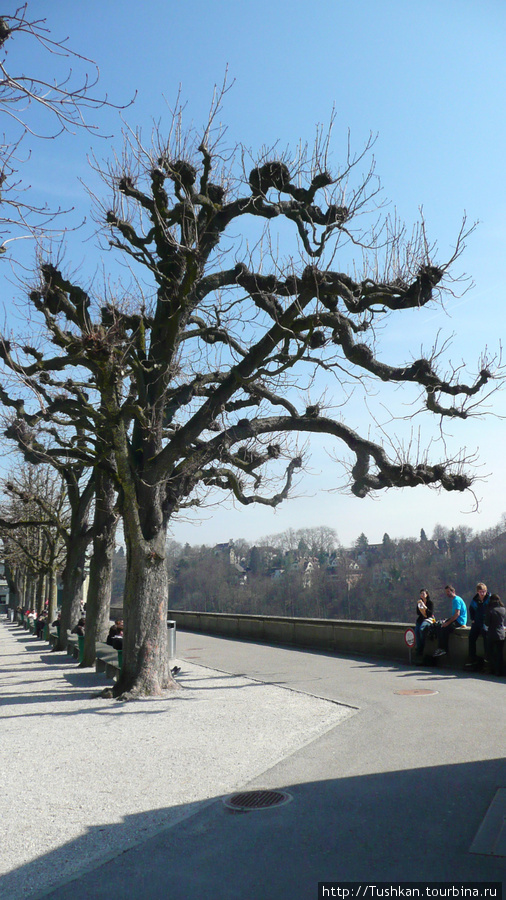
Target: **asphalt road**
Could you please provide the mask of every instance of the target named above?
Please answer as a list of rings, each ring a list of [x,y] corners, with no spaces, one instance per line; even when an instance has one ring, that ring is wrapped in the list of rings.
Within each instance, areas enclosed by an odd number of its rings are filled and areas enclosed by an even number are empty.
[[[49,893],[38,894],[58,900],[99,900],[121,895],[144,900],[203,898],[210,900],[304,900],[318,897],[318,883],[417,883],[421,890],[427,883],[498,882],[505,886],[506,856],[506,703],[506,680],[350,658],[179,632],[177,636],[177,656],[182,668],[180,683],[190,691],[196,673],[202,690],[230,677],[243,679],[250,692],[242,716],[229,717],[223,697],[215,708],[223,710],[209,762],[218,754],[226,766],[234,766],[255,747],[262,749],[267,738],[269,715],[279,716],[294,698],[342,710],[343,716],[280,757],[242,780],[241,790],[274,789],[288,791],[292,802],[269,809],[235,814],[223,805],[224,792],[217,787],[206,803],[185,807],[185,815],[135,845],[112,851],[110,859],[88,869]],[[185,724],[184,716],[178,719],[178,750],[190,769],[195,722]],[[260,719],[249,719],[250,703],[260,709]],[[201,758],[202,778],[208,778],[206,758]],[[144,812],[139,812],[137,833],[141,835]],[[269,692],[277,691],[275,701],[269,704]],[[79,837],[69,849],[79,852]],[[118,749],[117,766],[125,764]]]

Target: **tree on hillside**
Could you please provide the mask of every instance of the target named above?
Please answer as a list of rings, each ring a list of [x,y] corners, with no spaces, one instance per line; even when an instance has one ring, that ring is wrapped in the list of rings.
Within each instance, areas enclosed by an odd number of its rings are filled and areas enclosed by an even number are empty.
[[[203,135],[183,134],[178,115],[168,143],[157,135],[150,149],[133,136],[126,154],[104,174],[113,195],[99,210],[109,245],[129,261],[137,280],[128,297],[95,298],[49,260],[40,267],[40,282],[29,298],[43,318],[56,354],[25,352],[24,377],[33,384],[62,370],[68,392],[59,409],[95,422],[107,448],[112,447],[127,553],[123,670],[114,693],[125,699],[141,694],[156,694],[171,686],[166,629],[168,586],[166,559],[166,528],[181,511],[204,503],[208,493],[222,492],[244,506],[259,504],[275,507],[288,497],[305,458],[297,440],[316,434],[341,443],[348,453],[351,492],[358,498],[387,488],[435,485],[450,491],[467,489],[472,481],[458,460],[388,457],[381,440],[363,436],[346,423],[343,408],[351,395],[350,384],[366,379],[415,387],[426,409],[440,417],[467,417],[468,406],[493,375],[485,360],[469,385],[460,380],[460,373],[438,373],[436,354],[401,364],[382,361],[375,343],[375,328],[390,313],[425,307],[438,298],[448,279],[450,265],[462,249],[463,235],[458,236],[456,251],[447,263],[433,260],[422,228],[417,239],[403,244],[403,233],[377,230],[377,217],[367,233],[363,216],[376,191],[371,175],[359,179],[355,191],[350,184],[360,157],[331,173],[328,161],[328,142],[319,132],[314,153],[304,150],[293,158],[265,152],[249,171],[244,169],[245,152],[226,154],[214,131],[215,108]],[[362,276],[337,269],[338,255],[352,245],[373,255]],[[278,225],[293,238],[292,255],[284,262],[274,255]],[[340,411],[333,416],[318,384],[323,377]]]
[[[384,558],[388,559],[394,551],[394,547],[395,547],[394,543],[386,531],[383,536],[382,543],[382,551]]]
[[[369,542],[367,537],[363,531],[356,540],[354,545],[357,551],[360,553],[366,552],[369,547]]]
[[[290,528],[283,532],[267,536],[260,541],[260,545],[279,549],[285,552],[297,552],[299,556],[323,557],[328,556],[335,550],[339,542],[336,531],[328,526],[318,526],[310,528],[306,527],[295,529]]]

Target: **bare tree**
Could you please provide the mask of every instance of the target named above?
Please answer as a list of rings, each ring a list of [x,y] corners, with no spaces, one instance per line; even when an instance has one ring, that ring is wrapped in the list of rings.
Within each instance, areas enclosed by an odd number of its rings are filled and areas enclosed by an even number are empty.
[[[99,465],[95,467],[95,488],[94,513],[92,529],[93,539],[93,550],[90,563],[86,610],[86,628],[82,662],[81,667],[88,667],[94,665],[95,661],[97,641],[105,641],[109,628],[111,598],[113,575],[113,562],[118,515],[114,480],[108,472],[103,470]]]
[[[83,434],[83,421],[76,422],[72,416],[66,420],[56,412],[66,403],[75,412],[72,402],[58,394],[51,396],[46,382],[37,395],[38,401],[45,401],[37,411],[31,414],[26,411],[24,402],[13,399],[4,387],[0,386],[0,398],[6,408],[15,407],[16,414],[14,418],[6,414],[5,418],[9,423],[4,432],[5,436],[15,442],[27,463],[53,468],[66,485],[66,493],[70,514],[66,527],[60,529],[67,551],[63,574],[63,593],[61,622],[56,649],[64,651],[67,645],[67,633],[76,623],[81,614],[88,547],[93,540],[94,552],[90,569],[89,601],[90,605],[83,665],[94,665],[96,640],[104,638],[109,618],[113,555],[117,517],[115,506],[115,492],[110,473],[103,470],[98,459],[91,460]],[[8,352],[6,356],[16,376],[21,378],[21,370]],[[7,349],[4,341],[0,354]],[[92,523],[90,519],[93,506],[94,510]]]
[[[46,385],[41,383],[35,393],[36,409],[32,414],[25,408],[30,395],[30,382],[24,378],[23,367],[19,366],[11,354],[9,343],[4,341],[0,344],[0,355],[4,354],[11,377],[12,387],[0,384],[0,400],[4,407],[4,436],[14,442],[28,464],[53,467],[66,486],[66,494],[70,513],[68,526],[61,531],[67,550],[63,579],[62,617],[56,649],[65,651],[67,643],[67,632],[77,621],[80,614],[85,576],[87,549],[93,537],[90,515],[96,487],[95,471],[83,454],[84,442],[82,425],[71,420],[65,421],[55,412],[65,399],[60,395],[52,396]],[[40,352],[26,346],[24,351],[33,352],[40,358]],[[50,415],[46,409],[48,400],[53,402]],[[22,396],[18,399],[12,392],[17,390]],[[15,411],[14,415],[9,411],[12,407]],[[51,417],[51,424],[46,424]]]
[[[56,355],[29,350],[19,370],[34,388],[63,371],[67,393],[58,410],[95,424],[84,439],[93,448],[92,434],[100,434],[100,459],[112,449],[127,551],[123,671],[114,692],[124,700],[140,694],[153,695],[171,687],[166,630],[167,592],[166,527],[177,515],[221,491],[242,505],[260,504],[275,507],[288,497],[305,458],[297,441],[316,434],[341,442],[348,452],[351,490],[358,498],[386,488],[437,485],[449,491],[463,491],[473,483],[461,460],[389,457],[381,442],[361,435],[344,421],[344,406],[363,379],[415,388],[424,408],[440,417],[465,417],[492,376],[491,364],[483,359],[470,385],[461,380],[459,372],[439,373],[436,354],[396,365],[380,360],[375,341],[376,328],[390,314],[423,307],[440,298],[465,238],[462,232],[450,261],[433,260],[423,225],[410,241],[387,219],[379,229],[377,207],[371,229],[365,229],[365,211],[375,203],[376,187],[372,172],[351,184],[362,154],[331,173],[328,157],[330,137],[318,132],[314,153],[304,149],[292,158],[266,151],[248,173],[243,149],[227,153],[214,130],[219,98],[204,134],[183,133],[178,113],[168,142],[157,136],[148,150],[131,134],[129,151],[104,174],[114,197],[98,209],[109,245],[128,259],[138,281],[129,298],[95,298],[50,261],[41,265],[40,282],[29,297],[44,319]],[[354,247],[366,255],[365,272],[351,275],[336,269],[337,254]],[[278,226],[291,235],[293,255],[283,261],[275,251]],[[322,377],[327,385],[327,397],[310,395]],[[328,414],[332,384],[339,413]],[[3,361],[9,366],[10,349],[4,342]],[[89,372],[86,389],[81,372]]]
[[[68,39],[55,39],[44,18],[34,18],[29,15],[29,3],[24,3],[0,17],[0,118],[3,122],[3,133],[0,145],[0,201],[1,207],[0,230],[0,254],[5,253],[10,242],[26,235],[40,236],[47,233],[59,211],[46,207],[35,207],[24,190],[19,172],[30,151],[26,147],[26,138],[56,139],[63,131],[75,132],[83,129],[97,135],[101,135],[99,127],[89,116],[105,106],[116,108],[105,95],[96,94],[99,78],[98,65],[69,46]],[[35,47],[45,52],[44,70],[39,73],[30,71],[30,57]],[[8,54],[14,46],[22,48],[27,57],[19,72],[14,69]]]
[[[34,466],[25,463],[5,479],[3,485],[5,497],[1,505],[0,533],[3,539],[6,559],[16,582],[28,572],[33,588],[32,594],[37,594],[37,609],[40,613],[47,598],[50,620],[55,617],[57,597],[57,578],[65,563],[66,547],[63,535],[68,527],[70,515],[64,481],[49,467]]]
[[[334,529],[328,526],[318,526],[314,527],[306,527],[295,529],[288,529],[287,531],[265,537],[258,543],[278,548],[286,551],[299,549],[302,543],[305,549],[306,554],[313,557],[328,556],[334,552],[339,544],[337,533]]]

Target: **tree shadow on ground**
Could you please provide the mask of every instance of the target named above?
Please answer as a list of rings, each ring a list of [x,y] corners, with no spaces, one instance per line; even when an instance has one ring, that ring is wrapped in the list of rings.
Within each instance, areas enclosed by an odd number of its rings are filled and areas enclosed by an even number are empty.
[[[21,712],[4,715],[4,718],[14,719],[22,716],[49,717],[84,715],[91,713],[105,714],[122,709],[123,704],[100,697],[103,689],[111,686],[112,681],[103,673],[98,673],[93,669],[80,668],[78,662],[63,651],[56,654],[49,650],[41,654],[39,646],[33,649],[39,652],[39,661],[49,667],[50,671],[62,677],[71,689],[66,690],[64,685],[60,688],[49,688],[27,694],[11,692],[16,684],[34,684],[41,683],[36,680],[17,681],[13,684],[9,684],[10,692],[0,691],[0,704],[3,708],[10,707],[22,707]],[[241,676],[224,673],[213,675],[205,674],[206,685],[198,683],[202,681],[202,676],[193,676],[183,671],[177,678],[182,690],[172,693],[168,692],[159,700],[164,701],[173,700],[195,702],[199,699],[197,695],[226,688],[234,691],[261,687],[261,683],[250,680],[243,684],[231,683],[238,680]],[[40,671],[40,665],[31,666],[22,663],[3,668],[3,674],[34,672]],[[151,710],[143,709],[143,697],[133,704],[127,704],[130,711],[133,705],[137,714],[164,714],[167,709]],[[26,712],[26,708],[46,704],[66,704],[62,710],[55,709]],[[69,703],[99,700],[97,705],[88,705],[83,709],[72,710],[67,707]],[[145,699],[156,702],[157,697]]]
[[[241,814],[228,811],[218,796],[206,801],[126,815],[121,824],[95,823],[81,836],[14,870],[4,878],[3,896],[75,900],[109,900],[113,895],[142,900],[187,900],[194,897],[215,900],[304,900],[317,896],[318,881],[342,882],[504,882],[505,857],[492,854],[493,829],[490,852],[470,852],[472,844],[498,789],[505,785],[505,758],[481,761],[289,784],[278,781],[282,765],[265,774],[265,787],[288,791],[293,799],[286,805]]]

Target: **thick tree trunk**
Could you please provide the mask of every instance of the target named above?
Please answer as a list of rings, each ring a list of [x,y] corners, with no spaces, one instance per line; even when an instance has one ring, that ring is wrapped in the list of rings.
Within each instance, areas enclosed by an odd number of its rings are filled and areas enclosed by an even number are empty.
[[[86,554],[86,543],[80,542],[69,548],[67,560],[63,575],[61,616],[59,634],[55,650],[64,651],[67,647],[68,632],[76,625],[81,615],[81,604],[83,596],[83,584],[85,572]]]
[[[57,644],[54,649],[64,651],[67,647],[67,631],[72,629],[76,625],[81,613],[81,605],[83,594],[83,583],[85,575],[86,551],[91,538],[91,533],[88,526],[88,516],[95,488],[95,477],[94,472],[83,491],[80,493],[78,482],[74,479],[68,486],[70,504],[72,508],[70,533],[67,543],[67,554],[65,568],[63,574],[63,593],[61,613],[61,620]]]
[[[36,606],[36,602],[37,582],[36,577],[32,575],[29,582],[28,603],[27,609],[34,610]]]
[[[122,668],[119,678],[110,694],[124,701],[141,696],[159,696],[168,690],[180,689],[171,675],[167,632],[168,576],[166,561],[166,541],[167,525],[170,513],[166,505],[166,485],[160,482],[149,483],[133,465],[136,453],[139,462],[143,459],[152,459],[160,446],[160,428],[149,429],[144,444],[134,432],[131,446],[123,423],[120,418],[111,435],[120,490],[119,499],[127,552],[127,563],[123,610],[124,626]],[[116,390],[109,385],[108,391],[103,393],[103,403],[112,421],[117,421]]]
[[[37,594],[36,611],[39,616],[44,608],[44,604],[46,591],[46,581],[47,577],[46,574],[41,574],[38,579],[37,588]]]
[[[90,563],[89,584],[86,606],[86,624],[83,659],[80,667],[94,666],[96,641],[106,641],[109,625],[113,562],[117,516],[115,510],[115,491],[112,481],[105,473],[97,472],[94,524],[93,555]]]
[[[167,625],[168,591],[168,577],[165,555],[159,548],[165,548],[166,528],[162,528],[150,544],[129,533],[125,521],[125,535],[127,546],[127,571],[124,600],[124,625],[123,666],[120,678],[114,688],[113,695],[126,700],[141,696],[159,696],[167,690],[180,688],[172,678],[170,671]]]
[[[23,608],[24,604],[25,591],[26,583],[26,575],[24,570],[20,569],[16,569],[13,576],[16,584],[17,600],[17,605]]]

